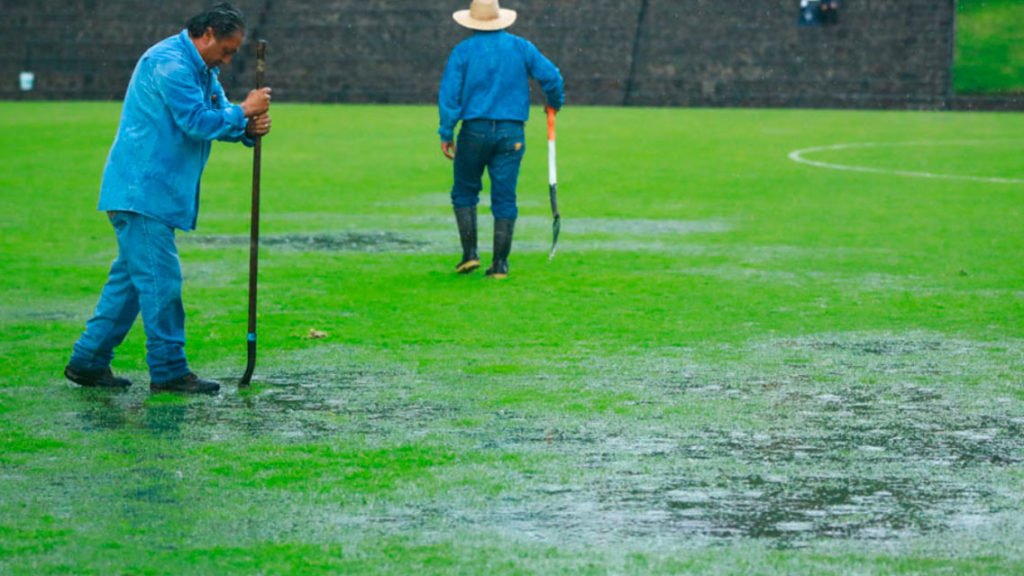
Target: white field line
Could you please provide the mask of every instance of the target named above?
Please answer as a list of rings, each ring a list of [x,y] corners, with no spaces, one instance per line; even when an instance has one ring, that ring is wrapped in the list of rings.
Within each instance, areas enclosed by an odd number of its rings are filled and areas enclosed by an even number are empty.
[[[1024,184],[1024,179],[970,176],[925,172],[895,170],[821,162],[807,159],[803,155],[817,152],[861,148],[908,146],[912,147],[946,145],[965,145],[995,142],[991,140],[960,140],[956,141],[932,141],[889,143],[876,142],[856,143],[848,143],[808,148],[792,151],[787,157],[796,162],[818,167],[839,170],[894,175],[909,177],[971,181],[1007,184]]]

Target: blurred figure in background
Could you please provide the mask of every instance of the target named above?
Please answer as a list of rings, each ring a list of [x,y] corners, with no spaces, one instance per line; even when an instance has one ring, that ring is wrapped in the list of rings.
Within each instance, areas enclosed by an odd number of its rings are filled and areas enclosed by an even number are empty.
[[[820,9],[821,11],[821,20],[824,25],[834,25],[838,24],[838,16],[839,0],[822,0]]]

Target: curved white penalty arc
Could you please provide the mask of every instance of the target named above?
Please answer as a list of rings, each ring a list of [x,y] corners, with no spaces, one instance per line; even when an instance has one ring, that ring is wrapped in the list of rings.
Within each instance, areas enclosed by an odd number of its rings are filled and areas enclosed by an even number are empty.
[[[941,145],[960,145],[984,143],[991,143],[992,141],[940,141],[888,143],[871,142],[861,143],[848,143],[808,148],[792,151],[787,157],[796,162],[817,167],[838,170],[924,178],[970,181],[1006,184],[1024,184],[1024,179],[970,176],[925,172],[894,170],[852,165],[848,165],[817,161],[808,159],[804,155],[819,152],[851,149],[856,148],[888,147],[907,146],[915,147]]]

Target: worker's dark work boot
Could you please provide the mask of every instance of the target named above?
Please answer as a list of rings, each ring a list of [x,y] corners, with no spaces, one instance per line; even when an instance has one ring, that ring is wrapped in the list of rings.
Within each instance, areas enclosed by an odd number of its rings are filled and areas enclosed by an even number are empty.
[[[458,274],[468,274],[479,268],[480,262],[477,247],[477,210],[475,206],[457,207],[454,210],[463,252],[462,259],[456,268]]]
[[[509,271],[508,259],[511,249],[515,223],[515,219],[506,219],[496,218],[494,225],[494,245],[492,266],[486,271],[486,275],[491,278],[498,279],[503,279],[507,278]]]
[[[92,370],[77,368],[68,363],[65,369],[64,374],[67,379],[84,387],[111,388],[126,388],[132,385],[131,380],[114,376],[110,368]]]
[[[190,371],[188,374],[178,378],[163,382],[151,382],[150,389],[153,393],[164,392],[204,393],[209,394],[218,392],[220,388],[220,384],[215,381],[202,379]]]

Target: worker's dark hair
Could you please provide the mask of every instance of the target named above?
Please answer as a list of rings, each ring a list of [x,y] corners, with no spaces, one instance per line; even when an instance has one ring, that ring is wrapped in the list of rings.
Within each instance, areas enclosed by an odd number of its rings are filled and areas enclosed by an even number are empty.
[[[194,38],[202,36],[208,28],[212,28],[214,35],[218,40],[232,35],[245,28],[244,15],[236,8],[229,3],[223,2],[217,4],[205,11],[194,16],[188,21],[187,26],[190,36]]]

